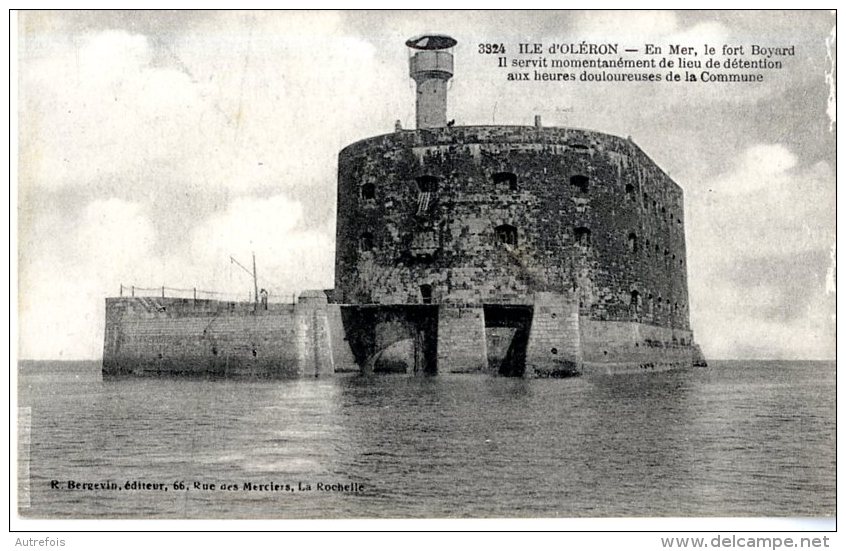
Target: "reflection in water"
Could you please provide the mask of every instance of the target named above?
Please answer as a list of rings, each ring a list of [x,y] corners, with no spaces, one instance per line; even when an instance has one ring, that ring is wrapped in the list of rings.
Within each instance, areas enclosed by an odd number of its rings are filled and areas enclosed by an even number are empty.
[[[286,381],[148,379],[100,380],[97,364],[42,363],[21,365],[19,402],[32,411],[31,507],[20,512],[30,517],[218,517],[241,518],[369,517],[757,516],[826,516],[834,513],[834,363],[722,362],[710,368],[677,372],[552,380],[531,380],[481,376],[356,376]],[[51,481],[68,482],[159,482],[169,491],[51,489]],[[318,484],[336,488],[358,483],[361,491],[317,491]],[[190,490],[173,489],[181,480]]]

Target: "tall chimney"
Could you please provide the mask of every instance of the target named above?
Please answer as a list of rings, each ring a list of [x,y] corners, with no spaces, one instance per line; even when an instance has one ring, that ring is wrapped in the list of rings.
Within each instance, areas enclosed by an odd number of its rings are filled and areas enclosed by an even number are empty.
[[[416,104],[416,125],[418,129],[444,127],[447,123],[446,115],[447,97],[447,82],[453,75],[453,55],[450,50],[457,44],[456,40],[446,35],[428,34],[412,38],[405,42],[407,46],[415,51],[409,58],[410,75],[416,82],[417,99]]]

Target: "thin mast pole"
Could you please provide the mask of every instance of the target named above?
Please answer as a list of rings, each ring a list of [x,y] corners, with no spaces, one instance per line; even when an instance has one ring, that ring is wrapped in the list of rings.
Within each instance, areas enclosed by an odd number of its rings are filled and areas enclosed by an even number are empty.
[[[254,299],[257,308],[258,302],[258,297],[257,278],[256,271],[255,254],[253,251],[253,270],[251,271],[240,263],[234,257],[230,255],[230,266],[233,262],[235,264],[247,273],[253,276],[254,284],[255,295]]]
[[[257,280],[256,263],[255,254],[254,251],[252,255],[253,261],[253,268],[254,290],[254,300],[257,309],[258,303],[258,293]]]

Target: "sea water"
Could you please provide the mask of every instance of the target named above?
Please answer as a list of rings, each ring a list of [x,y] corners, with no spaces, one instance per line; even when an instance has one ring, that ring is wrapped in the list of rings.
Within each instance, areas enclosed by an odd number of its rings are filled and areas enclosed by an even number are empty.
[[[22,362],[18,370],[19,514],[31,518],[350,518],[739,516],[830,517],[835,513],[835,362],[713,361],[710,367],[670,372],[541,380],[457,375],[425,377],[341,375],[327,378],[292,380],[210,380],[170,378],[102,379],[97,362]]]

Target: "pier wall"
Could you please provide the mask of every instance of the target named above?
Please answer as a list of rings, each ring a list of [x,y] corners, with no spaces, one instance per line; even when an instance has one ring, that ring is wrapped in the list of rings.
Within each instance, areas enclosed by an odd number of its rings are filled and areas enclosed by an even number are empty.
[[[322,376],[350,369],[354,364],[351,353],[345,345],[338,305],[328,305],[325,296],[304,296],[297,304],[268,304],[266,309],[253,303],[149,297],[124,297],[107,299],[103,367],[103,375],[165,375],[169,374],[268,377],[297,377]]]

